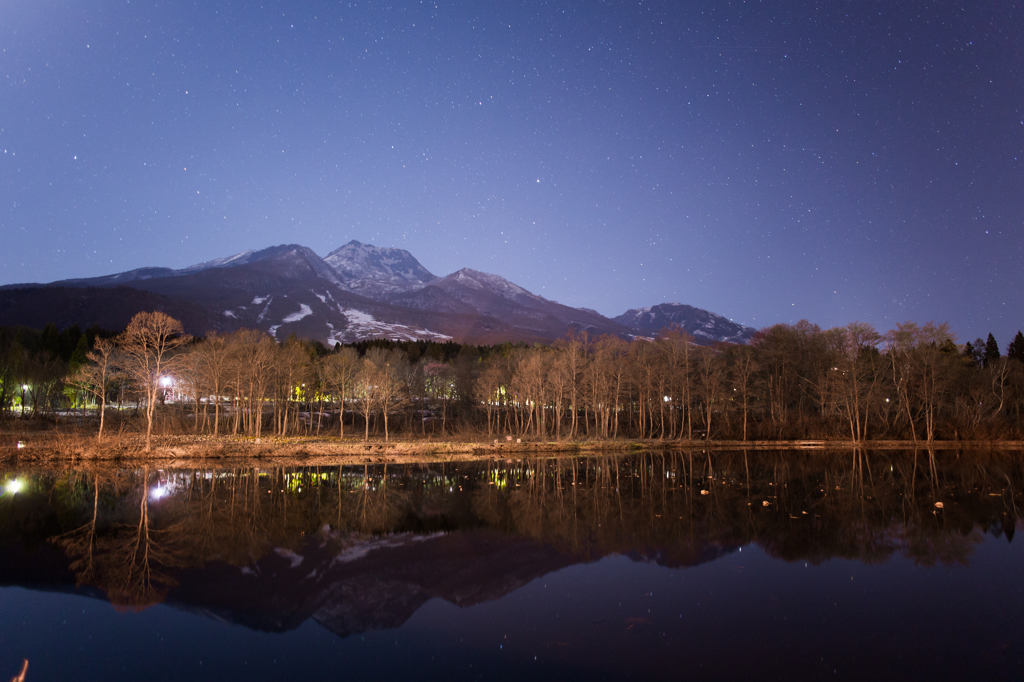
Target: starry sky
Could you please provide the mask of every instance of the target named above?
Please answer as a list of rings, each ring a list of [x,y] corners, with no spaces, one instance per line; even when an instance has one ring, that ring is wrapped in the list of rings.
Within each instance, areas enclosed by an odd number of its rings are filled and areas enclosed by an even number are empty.
[[[468,267],[499,274],[544,297],[610,315],[671,300],[703,307],[755,328],[805,318],[826,328],[864,320],[884,331],[905,320],[949,322],[961,342],[993,332],[1003,348],[1024,324],[1024,4],[1009,0],[965,2],[597,2],[538,1],[480,2],[156,2],[140,0],[3,0],[0,14],[0,284],[103,275],[144,266],[177,267],[282,243],[301,243],[323,256],[349,240],[407,249],[437,276]]]

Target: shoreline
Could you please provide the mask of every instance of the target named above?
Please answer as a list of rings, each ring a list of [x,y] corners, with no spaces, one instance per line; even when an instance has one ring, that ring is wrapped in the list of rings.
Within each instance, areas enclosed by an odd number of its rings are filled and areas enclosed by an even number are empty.
[[[362,440],[333,437],[272,437],[257,439],[252,437],[195,435],[153,436],[153,450],[145,452],[145,437],[138,434],[112,434],[99,441],[92,435],[52,432],[16,432],[0,432],[0,460],[7,464],[27,464],[152,463],[164,466],[212,465],[221,466],[231,463],[265,464],[284,464],[296,466],[482,461],[509,458],[567,456],[596,453],[624,453],[657,450],[791,450],[823,452],[859,450],[968,450],[1001,451],[1024,450],[1024,441],[869,441],[858,443],[848,440],[744,441],[631,440],[497,441]]]

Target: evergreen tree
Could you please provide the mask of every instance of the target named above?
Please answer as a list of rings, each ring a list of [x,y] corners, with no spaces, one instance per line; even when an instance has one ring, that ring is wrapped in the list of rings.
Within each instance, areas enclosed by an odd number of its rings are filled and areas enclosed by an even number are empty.
[[[74,373],[77,369],[88,361],[87,354],[90,348],[86,334],[80,334],[78,342],[70,356],[69,363],[69,373]]]
[[[972,343],[968,341],[965,345],[963,355],[970,360],[971,364],[979,368],[983,366],[985,342],[979,338]]]
[[[985,344],[983,365],[987,367],[991,363],[999,359],[1001,354],[997,343],[992,334],[990,333]]]
[[[79,344],[82,333],[77,322],[61,332],[59,336],[60,353],[59,357],[65,362],[69,362]],[[84,353],[90,349],[87,347],[82,353],[82,360],[84,363]]]
[[[974,347],[972,343],[968,341],[965,344],[963,349],[962,356],[965,360],[973,364]]]
[[[60,335],[56,324],[51,322],[46,325],[43,330],[41,336],[38,346],[38,350],[50,353],[54,358],[60,357]]]
[[[1024,363],[1024,334],[1019,330],[1016,335],[1007,348],[1007,358],[1014,359]]]

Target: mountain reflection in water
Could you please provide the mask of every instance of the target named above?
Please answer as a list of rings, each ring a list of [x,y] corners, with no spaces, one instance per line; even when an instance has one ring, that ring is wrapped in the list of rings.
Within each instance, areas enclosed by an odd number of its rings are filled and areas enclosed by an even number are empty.
[[[66,471],[9,471],[2,475],[8,489],[21,488],[0,498],[0,583],[53,592],[73,592],[106,599],[122,610],[139,610],[158,603],[266,632],[290,632],[311,619],[340,637],[399,627],[435,597],[461,607],[493,601],[555,571],[615,554],[640,562],[678,569],[705,564],[753,543],[773,558],[816,565],[838,557],[875,565],[900,555],[918,566],[967,566],[985,535],[1012,541],[1024,488],[1024,464],[1018,455],[920,451],[914,452],[660,452],[621,456],[435,464],[296,468],[122,469],[84,466]]]

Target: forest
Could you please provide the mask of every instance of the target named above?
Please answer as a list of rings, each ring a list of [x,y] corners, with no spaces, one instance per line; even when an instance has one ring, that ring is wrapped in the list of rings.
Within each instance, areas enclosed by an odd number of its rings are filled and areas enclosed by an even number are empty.
[[[1002,355],[993,336],[959,345],[947,325],[904,323],[882,334],[863,322],[826,330],[806,321],[763,328],[748,345],[702,345],[681,329],[665,329],[654,338],[591,337],[574,332],[550,345],[477,346],[446,342],[372,340],[332,347],[293,337],[280,341],[254,329],[194,338],[184,334],[180,323],[162,313],[139,313],[121,333],[94,328],[0,328],[0,420],[42,424],[87,423],[102,438],[106,418],[124,429],[150,433],[187,433],[257,437],[296,435],[371,439],[470,439],[515,438],[540,440],[637,439],[679,441],[790,441],[811,439],[853,441],[1020,440],[1024,400],[1024,336],[1019,331]]]

